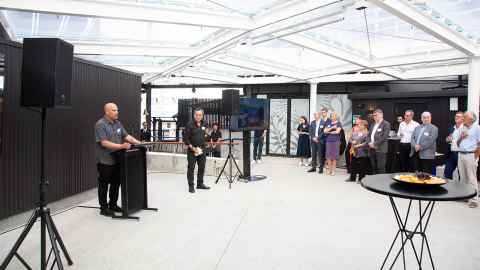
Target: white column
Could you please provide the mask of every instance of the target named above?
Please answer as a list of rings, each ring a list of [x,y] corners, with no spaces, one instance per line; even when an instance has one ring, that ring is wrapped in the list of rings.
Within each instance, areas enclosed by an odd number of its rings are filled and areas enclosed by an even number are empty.
[[[468,102],[467,109],[476,113],[477,117],[479,115],[480,99],[480,57],[472,57],[469,62],[468,87]]]
[[[317,84],[315,83],[311,83],[310,86],[310,118],[309,116],[310,121],[312,121],[314,117],[313,115],[317,110]]]

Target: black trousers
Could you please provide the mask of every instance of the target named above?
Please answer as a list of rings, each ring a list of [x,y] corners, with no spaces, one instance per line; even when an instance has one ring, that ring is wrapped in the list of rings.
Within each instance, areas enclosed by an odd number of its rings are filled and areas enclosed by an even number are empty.
[[[352,165],[352,161],[353,157],[350,154],[351,147],[351,143],[349,142],[346,147],[345,152],[344,151],[346,165],[347,173],[351,173]]]
[[[367,157],[352,157],[350,164],[351,168],[350,169],[350,180],[355,181],[356,181],[357,177],[357,175],[359,180],[363,179],[367,173],[369,168],[369,158]]]
[[[190,186],[194,186],[194,173],[195,165],[198,164],[197,179],[197,186],[202,185],[203,183],[204,172],[205,170],[206,158],[205,154],[199,155],[200,156],[195,156],[192,151],[188,150],[187,155],[188,167],[187,171],[187,175],[188,185]]]
[[[400,169],[401,172],[413,172],[414,170],[414,164],[413,160],[410,156],[411,148],[411,144],[407,143],[400,143],[399,148]]]
[[[386,153],[383,153],[370,150],[369,155],[373,175],[374,174],[381,174],[385,173],[386,157]]]
[[[446,158],[445,162],[444,177],[449,179],[453,179],[453,173],[457,167],[458,163],[458,152],[450,152],[448,157]]]
[[[432,173],[433,163],[434,160],[432,159],[420,159],[418,152],[416,152],[413,157],[414,157],[415,165],[415,170],[418,171],[427,173],[431,174]]]
[[[97,163],[97,169],[99,174],[98,181],[98,197],[100,206],[103,210],[109,206],[113,206],[117,205],[119,195],[120,181],[120,165],[108,165]],[[107,193],[109,193],[109,201],[107,204]]]
[[[311,141],[311,146],[312,164],[311,162],[312,168],[316,168],[318,163],[320,168],[318,169],[323,170],[325,162],[325,149],[326,151],[325,142],[321,141],[318,143]]]
[[[212,151],[212,155],[213,157],[217,157],[220,158],[221,156],[221,150],[219,149],[213,149]]]

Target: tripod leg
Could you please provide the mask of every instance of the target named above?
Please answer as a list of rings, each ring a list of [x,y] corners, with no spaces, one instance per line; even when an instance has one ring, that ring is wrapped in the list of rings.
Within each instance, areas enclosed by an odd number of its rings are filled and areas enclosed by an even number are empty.
[[[224,172],[225,169],[228,162],[229,156],[227,156],[227,160],[226,158],[224,165],[223,164],[222,169],[219,174],[215,182],[215,184],[218,184],[220,178]]]
[[[238,171],[240,177],[243,177],[243,175],[241,171],[237,162],[236,163],[235,157],[234,159],[232,154],[232,158],[235,165]]]
[[[48,211],[47,214],[45,218],[46,220],[46,225],[50,239],[51,244],[54,255],[54,259],[53,263],[55,264],[56,261],[59,270],[63,270],[64,269],[63,266],[59,251],[58,249],[56,236],[51,224],[51,221]]]
[[[68,265],[73,265],[73,262],[65,246],[60,234],[59,233],[53,220],[49,214],[47,220],[49,220],[51,227],[52,228],[56,238],[65,257],[67,261]]]
[[[17,252],[19,248],[23,242],[39,216],[39,209],[36,209],[34,213],[28,222],[25,228],[15,243],[12,249],[8,254],[6,258],[0,266],[0,269],[6,269],[6,268],[9,264],[14,256],[18,257]]]
[[[15,254],[16,258],[22,263],[27,270],[33,270],[23,258],[17,254]]]

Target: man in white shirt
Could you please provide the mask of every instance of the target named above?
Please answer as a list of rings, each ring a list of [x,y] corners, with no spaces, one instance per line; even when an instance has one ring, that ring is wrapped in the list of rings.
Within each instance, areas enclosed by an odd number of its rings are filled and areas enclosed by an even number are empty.
[[[445,162],[444,177],[449,179],[453,179],[453,173],[457,167],[458,161],[458,147],[457,142],[458,138],[453,137],[454,134],[458,135],[460,133],[456,133],[457,130],[463,127],[463,118],[464,120],[463,112],[457,112],[455,115],[455,125],[449,128],[448,134],[446,141],[448,144],[448,148],[445,157]]]
[[[472,186],[477,192],[477,194],[474,198],[470,199],[468,206],[472,208],[478,207],[479,196],[478,193],[479,191],[476,172],[477,173],[478,160],[480,152],[480,128],[476,122],[477,118],[476,114],[473,112],[464,112],[464,121],[463,126],[455,131],[453,137],[457,144],[458,148],[458,165],[461,181]]]
[[[411,109],[404,112],[404,121],[400,123],[398,133],[397,131],[397,136],[400,137],[399,153],[400,163],[400,172],[413,172],[413,162],[410,157],[411,145],[411,139],[413,132],[418,125],[419,127],[419,123],[414,120],[413,121],[414,113]]]

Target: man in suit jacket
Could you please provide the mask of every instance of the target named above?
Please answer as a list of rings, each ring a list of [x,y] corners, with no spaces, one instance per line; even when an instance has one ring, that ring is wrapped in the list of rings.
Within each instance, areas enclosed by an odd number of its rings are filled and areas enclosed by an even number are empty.
[[[328,117],[328,108],[322,108],[321,113],[319,112],[314,113],[315,120],[312,121],[309,130],[310,139],[311,139],[312,168],[306,172],[316,172],[317,161],[319,164],[319,169],[318,173],[322,174],[325,162],[325,139],[324,128],[330,123],[330,119]]]
[[[375,123],[371,125],[367,139],[367,141],[369,148],[369,155],[373,174],[378,174],[385,173],[386,155],[388,151],[388,140],[391,127],[390,123],[383,119],[383,111],[380,109],[375,110],[373,115]]]
[[[438,128],[431,123],[431,114],[428,112],[422,112],[422,125],[416,127],[412,135],[411,144],[411,151],[410,156],[414,158],[415,170],[427,173],[432,173],[433,163],[435,157],[436,149],[436,142],[438,135]]]

